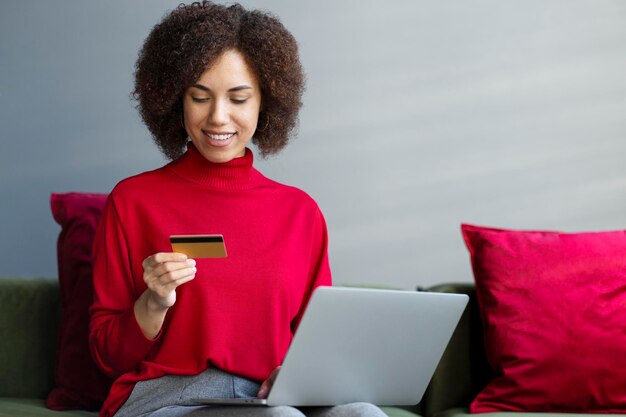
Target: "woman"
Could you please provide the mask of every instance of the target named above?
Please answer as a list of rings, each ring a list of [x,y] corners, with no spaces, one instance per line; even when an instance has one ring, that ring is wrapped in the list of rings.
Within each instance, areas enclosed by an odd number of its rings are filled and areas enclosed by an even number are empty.
[[[286,145],[297,120],[304,83],[295,40],[275,17],[235,5],[228,7],[206,2],[179,6],[152,30],[142,49],[136,67],[135,95],[140,113],[162,152],[174,161],[157,170],[143,173],[120,182],[110,194],[94,247],[94,303],[91,309],[90,345],[95,360],[108,375],[116,378],[100,416],[183,416],[248,415],[301,416],[303,411],[288,407],[257,408],[245,407],[201,407],[190,400],[199,397],[266,397],[313,290],[319,285],[331,285],[325,221],[316,203],[305,192],[269,180],[253,167],[253,155],[247,146],[251,140],[264,156],[278,152]],[[192,259],[171,250],[169,235],[202,234],[223,234],[228,254],[226,258]],[[373,405],[359,404],[303,410],[309,415],[366,416],[385,415]]]

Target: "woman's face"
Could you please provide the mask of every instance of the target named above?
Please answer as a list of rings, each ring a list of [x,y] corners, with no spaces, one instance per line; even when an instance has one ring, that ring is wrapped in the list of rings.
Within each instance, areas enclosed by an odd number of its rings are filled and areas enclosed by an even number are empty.
[[[224,163],[245,154],[245,150],[256,129],[261,103],[261,94],[257,79],[241,53],[235,50],[228,50],[221,55],[212,66],[203,73],[193,86],[189,87],[184,94],[183,101],[184,125],[189,136],[196,147],[207,160],[216,163]]]

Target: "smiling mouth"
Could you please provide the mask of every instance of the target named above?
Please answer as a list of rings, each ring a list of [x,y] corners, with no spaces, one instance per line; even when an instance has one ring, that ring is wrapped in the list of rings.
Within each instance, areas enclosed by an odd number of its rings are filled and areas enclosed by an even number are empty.
[[[205,132],[207,131],[203,131],[204,134],[212,140],[219,141],[225,141],[231,138],[236,134],[234,133],[218,133],[220,134]]]

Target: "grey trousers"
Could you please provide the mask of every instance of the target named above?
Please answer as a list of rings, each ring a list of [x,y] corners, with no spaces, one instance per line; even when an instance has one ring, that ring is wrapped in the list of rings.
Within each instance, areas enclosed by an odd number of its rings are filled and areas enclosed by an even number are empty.
[[[285,406],[268,407],[260,406],[213,406],[199,405],[193,402],[193,398],[236,398],[255,397],[258,391],[259,383],[212,368],[196,376],[167,376],[137,383],[128,400],[113,417],[215,417],[219,416],[268,417],[386,417],[384,413],[374,405],[366,403],[355,403],[330,407],[307,407],[297,408]]]

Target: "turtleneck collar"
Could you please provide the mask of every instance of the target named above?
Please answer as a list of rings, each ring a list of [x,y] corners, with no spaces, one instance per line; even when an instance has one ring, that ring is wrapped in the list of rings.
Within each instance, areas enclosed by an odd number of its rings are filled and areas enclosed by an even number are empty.
[[[244,156],[236,158],[224,163],[215,163],[207,160],[197,149],[192,142],[189,142],[186,153],[178,159],[170,164],[170,168],[178,175],[192,182],[212,188],[225,189],[244,189],[252,186],[252,180],[254,171],[253,166],[253,152],[247,147]]]

